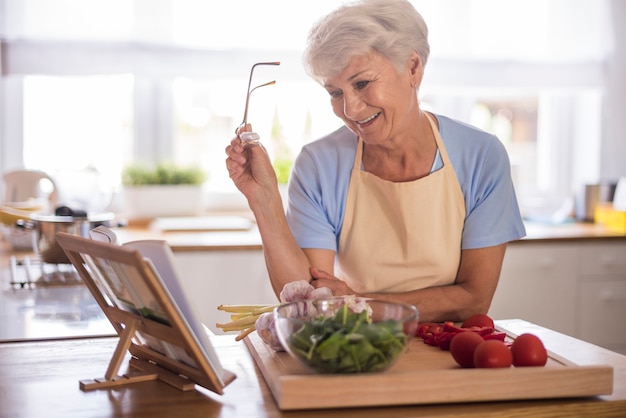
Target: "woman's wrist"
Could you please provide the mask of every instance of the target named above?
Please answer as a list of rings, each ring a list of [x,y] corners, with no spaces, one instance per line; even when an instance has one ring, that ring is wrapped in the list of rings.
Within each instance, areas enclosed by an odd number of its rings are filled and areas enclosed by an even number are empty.
[[[248,204],[258,224],[262,223],[266,219],[270,221],[275,221],[278,213],[284,216],[284,208],[281,196],[277,186],[269,190],[263,190],[263,192],[248,196]]]

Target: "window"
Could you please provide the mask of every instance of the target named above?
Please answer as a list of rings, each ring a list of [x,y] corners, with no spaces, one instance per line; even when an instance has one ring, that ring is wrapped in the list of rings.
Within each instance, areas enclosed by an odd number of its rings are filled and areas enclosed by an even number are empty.
[[[303,144],[340,126],[340,121],[332,114],[326,93],[302,72],[300,57],[307,31],[315,19],[339,4],[332,0],[311,2],[234,0],[219,3],[196,0],[24,0],[20,2],[0,0],[4,16],[1,48],[4,59],[0,91],[6,104],[0,108],[0,121],[6,126],[0,135],[0,170],[23,166],[50,171],[90,167],[100,171],[112,188],[119,184],[121,168],[132,160],[163,161],[200,165],[208,172],[207,191],[227,193],[235,191],[224,167],[224,149],[241,120],[250,65],[256,61],[281,60],[282,65],[255,72],[255,81],[277,80],[277,84],[254,92],[248,117],[273,156],[294,157]],[[562,204],[580,182],[600,176],[601,125],[604,88],[603,66],[613,47],[609,0],[498,0],[414,0],[429,25],[432,52],[421,91],[422,100],[432,110],[476,125],[498,135],[509,151],[521,205],[526,210]]]
[[[75,170],[88,167],[95,169],[111,180],[117,179],[124,164],[132,159],[134,118],[133,113],[133,77],[129,75],[118,75],[114,76],[24,76],[23,100],[24,104],[24,145],[23,158],[25,167],[40,169],[52,173],[62,168]]]
[[[537,97],[525,97],[521,96],[516,98],[484,98],[476,102],[472,107],[470,120],[472,124],[486,131],[494,133],[505,145],[510,157],[514,182],[520,191],[527,188],[534,188],[537,184],[536,167],[537,149],[537,139],[538,101]]]

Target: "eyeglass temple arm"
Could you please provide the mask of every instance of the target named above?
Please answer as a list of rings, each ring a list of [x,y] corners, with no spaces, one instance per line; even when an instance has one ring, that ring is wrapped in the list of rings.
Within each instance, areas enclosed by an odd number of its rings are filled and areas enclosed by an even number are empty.
[[[249,103],[251,93],[256,89],[265,86],[275,84],[276,82],[275,80],[256,87],[251,90],[251,84],[254,70],[256,66],[261,65],[280,65],[280,62],[260,62],[254,64],[251,68],[248,85],[244,113],[242,124],[244,127],[247,123],[247,119]]]

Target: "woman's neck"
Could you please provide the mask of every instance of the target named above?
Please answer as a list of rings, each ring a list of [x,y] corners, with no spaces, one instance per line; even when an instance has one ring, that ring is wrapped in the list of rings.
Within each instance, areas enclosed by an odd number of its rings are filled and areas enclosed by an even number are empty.
[[[385,180],[400,182],[415,180],[426,176],[430,173],[436,153],[437,148],[433,130],[426,114],[420,111],[416,121],[411,128],[406,129],[406,134],[401,138],[393,138],[385,144],[375,145],[364,144],[362,163],[365,170]]]

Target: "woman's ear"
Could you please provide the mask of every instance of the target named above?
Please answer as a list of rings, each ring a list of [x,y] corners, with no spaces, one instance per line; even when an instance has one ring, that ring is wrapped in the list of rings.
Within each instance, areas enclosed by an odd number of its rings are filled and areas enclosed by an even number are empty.
[[[418,87],[421,83],[423,76],[423,70],[422,61],[420,55],[415,51],[413,51],[409,58],[408,62],[408,66],[409,74],[411,81],[411,87]]]

